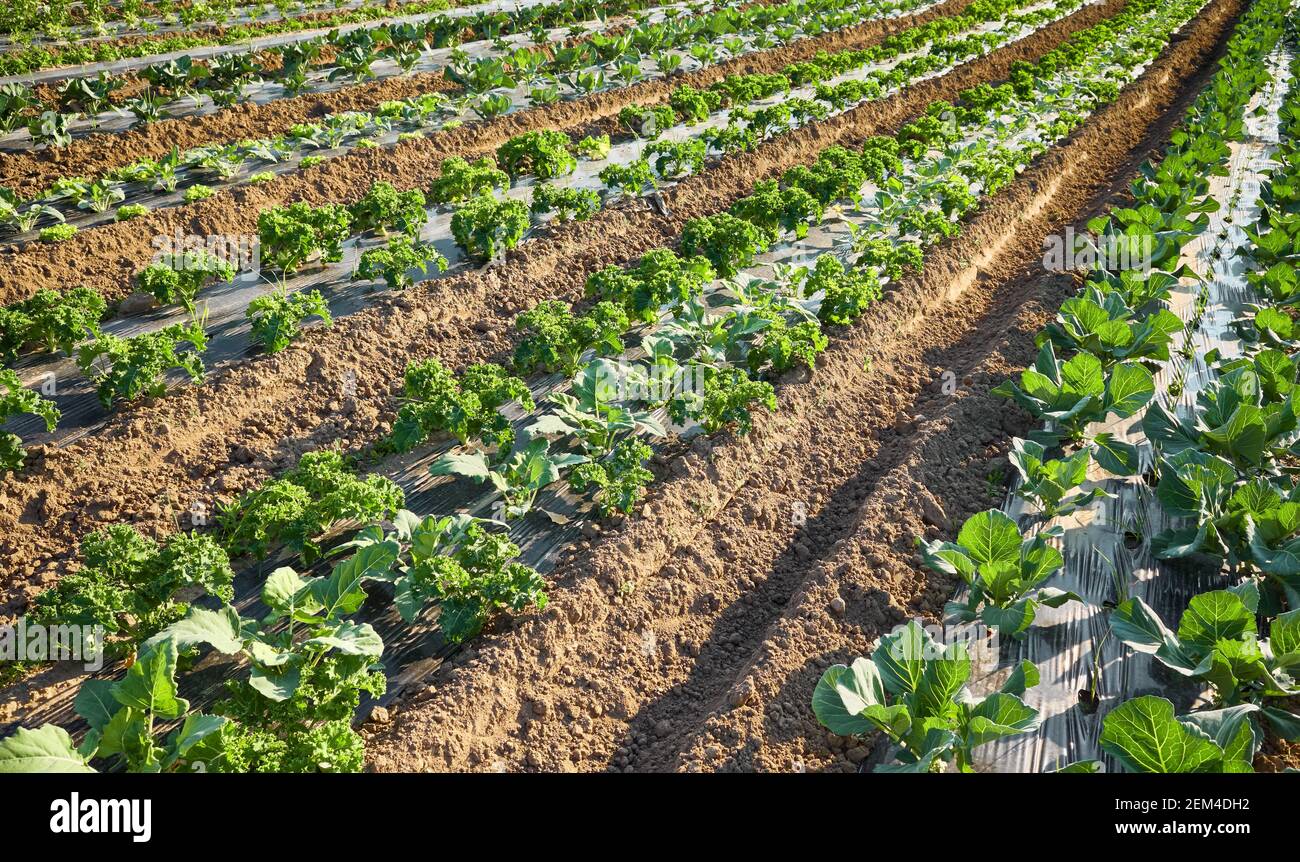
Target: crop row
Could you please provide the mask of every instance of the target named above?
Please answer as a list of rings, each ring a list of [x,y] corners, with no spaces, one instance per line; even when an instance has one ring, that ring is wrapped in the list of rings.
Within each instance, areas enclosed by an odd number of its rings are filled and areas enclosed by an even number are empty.
[[[1279,702],[1295,693],[1291,679],[1300,617],[1279,610],[1292,601],[1287,580],[1296,572],[1275,549],[1289,540],[1295,528],[1269,529],[1284,494],[1261,477],[1270,435],[1289,436],[1294,360],[1280,353],[1222,362],[1217,378],[1202,391],[1193,421],[1178,420],[1153,401],[1156,380],[1148,366],[1168,363],[1172,341],[1184,325],[1167,307],[1172,286],[1196,273],[1179,265],[1181,250],[1209,224],[1208,180],[1231,155],[1226,141],[1241,139],[1246,104],[1271,80],[1265,61],[1289,26],[1289,2],[1263,2],[1252,8],[1233,37],[1220,71],[1192,107],[1161,163],[1146,166],[1132,190],[1136,204],[1090,222],[1099,246],[1146,251],[1151,268],[1106,270],[1112,257],[1100,254],[1080,296],[1069,301],[1039,339],[1041,350],[1035,366],[996,390],[1050,425],[1029,440],[1016,440],[1011,460],[1021,476],[1018,491],[1046,520],[1091,505],[1105,491],[1082,489],[1092,461],[1111,476],[1136,476],[1143,461],[1135,445],[1092,430],[1105,418],[1143,415],[1142,428],[1157,451],[1157,495],[1171,516],[1196,518],[1195,525],[1156,538],[1157,557],[1168,559],[1199,552],[1230,557],[1235,576],[1229,588],[1194,598],[1175,635],[1138,599],[1124,597],[1110,616],[1112,631],[1125,643],[1213,687],[1216,708],[1177,717],[1170,701],[1146,695],[1117,706],[1104,718],[1099,745],[1129,772],[1248,771],[1261,740],[1260,715],[1287,739],[1296,737],[1300,724]],[[1019,663],[1006,686],[978,703],[962,694],[972,667],[964,646],[937,644],[916,624],[879,641],[871,657],[827,670],[814,697],[814,711],[836,734],[882,731],[897,747],[898,763],[883,770],[928,771],[954,760],[960,769],[970,770],[972,749],[1002,737],[1036,730],[1040,716],[1018,698],[1039,676],[1030,662]],[[954,541],[923,545],[921,558],[936,571],[961,577],[968,593],[947,610],[956,621],[980,621],[1003,636],[1024,637],[1040,605],[1055,607],[1082,597],[1045,584],[1063,568],[1058,526],[1024,535],[1015,520],[995,509],[968,518]],[[1232,525],[1254,539],[1255,572],[1240,572],[1242,545],[1229,550],[1220,531]],[[1063,771],[1097,772],[1100,762],[1081,760]],[[1256,614],[1270,626],[1270,642],[1258,637]],[[1264,242],[1291,247],[1294,239],[1284,232]],[[937,721],[948,730],[937,737],[926,733]],[[1264,379],[1282,380],[1269,397]],[[1293,133],[1294,106],[1282,114]]]
[[[1300,200],[1295,191],[1300,172],[1300,65],[1292,56],[1290,90],[1279,115],[1281,142],[1273,158],[1278,163],[1263,183],[1260,215],[1234,256],[1248,261],[1247,279],[1259,302],[1240,312],[1230,325],[1239,333],[1239,355],[1227,356],[1216,350],[1201,358],[1210,372],[1185,416],[1154,400],[1143,416],[1141,429],[1155,451],[1155,495],[1166,514],[1184,524],[1153,537],[1153,549],[1159,559],[1193,561],[1222,573],[1224,587],[1192,596],[1173,630],[1138,597],[1124,597],[1110,615],[1111,633],[1132,649],[1149,655],[1176,674],[1209,688],[1213,708],[1175,717],[1171,702],[1148,695],[1120,704],[1105,717],[1101,745],[1128,770],[1147,772],[1246,771],[1263,741],[1262,722],[1283,739],[1300,741],[1300,720],[1287,701],[1300,692],[1294,678],[1300,658],[1300,537],[1292,464],[1297,427],[1292,395],[1297,381],[1297,346],[1292,336],[1292,306],[1300,298],[1294,260],[1300,245]],[[1235,130],[1207,121],[1201,129],[1232,139]],[[1287,42],[1295,49],[1297,32],[1292,17]],[[1208,280],[1223,277],[1214,270],[1229,262],[1214,261]],[[1171,398],[1181,395],[1182,381],[1171,386]],[[1160,740],[1177,741],[1172,749]]]

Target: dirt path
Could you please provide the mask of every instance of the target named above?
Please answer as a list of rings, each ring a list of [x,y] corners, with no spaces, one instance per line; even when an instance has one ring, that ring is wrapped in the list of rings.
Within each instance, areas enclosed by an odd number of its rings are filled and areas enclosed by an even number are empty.
[[[794,131],[683,182],[666,195],[671,216],[661,216],[646,208],[614,208],[520,247],[501,264],[383,299],[327,329],[313,329],[283,353],[239,362],[211,374],[206,384],[114,415],[98,433],[62,448],[36,450],[25,473],[0,480],[0,615],[21,613],[28,599],[64,572],[81,536],[109,523],[126,521],[153,535],[174,531],[196,501],[215,512],[216,504],[292,465],[303,450],[331,446],[351,449],[385,434],[394,412],[393,399],[407,360],[431,355],[456,366],[508,355],[513,343],[512,316],[546,298],[579,299],[587,275],[606,264],[624,262],[674,240],[687,219],[717,212],[751,189],[755,180],[776,175],[834,143],[858,144],[872,134],[893,131],[935,99],[947,99],[978,82],[1002,79],[1014,60],[1038,58],[1070,35],[1123,7],[1120,1],[1088,8],[1007,48],[891,97]],[[356,398],[343,398],[345,378],[355,381]]]
[[[925,276],[905,283],[856,327],[832,341],[812,382],[791,381],[781,389],[781,411],[762,420],[751,438],[697,444],[629,527],[577,550],[559,570],[549,609],[460,657],[399,706],[393,724],[373,729],[367,746],[374,769],[705,770],[852,770],[870,751],[825,734],[807,704],[823,667],[862,653],[873,638],[911,615],[935,616],[953,585],[920,569],[912,544],[915,535],[935,536],[992,502],[989,475],[1008,468],[1002,453],[1029,422],[987,391],[1033,358],[1032,336],[1074,286],[1068,276],[1043,277],[1037,265],[1045,235],[1086,219],[1126,185],[1137,164],[1162,140],[1213,68],[1210,62],[1244,3],[1214,3],[1122,97],[1000,194],[957,240],[928,256]],[[951,396],[940,388],[946,370],[958,384]],[[791,517],[799,503],[807,522]]]

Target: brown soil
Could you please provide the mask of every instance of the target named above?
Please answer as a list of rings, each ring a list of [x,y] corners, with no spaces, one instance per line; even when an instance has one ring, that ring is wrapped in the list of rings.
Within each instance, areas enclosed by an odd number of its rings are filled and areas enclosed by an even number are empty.
[[[435,356],[455,366],[509,355],[512,316],[546,298],[578,299],[587,275],[606,264],[623,262],[674,240],[687,219],[719,211],[750,190],[755,181],[810,161],[819,150],[836,143],[856,144],[873,134],[893,131],[935,99],[947,99],[975,83],[1002,79],[1015,59],[1033,60],[1123,4],[1117,2],[1087,9],[1011,47],[887,99],[798,130],[719,164],[666,194],[671,216],[661,216],[646,208],[614,208],[521,246],[500,264],[386,298],[326,329],[311,330],[283,353],[237,363],[211,374],[207,384],[112,416],[101,431],[61,448],[35,451],[27,472],[0,481],[0,612],[20,612],[29,598],[64,572],[80,537],[105,524],[123,521],[155,534],[173,531],[192,503],[232,496],[292,464],[299,452],[324,446],[354,447],[379,438],[392,416],[395,387],[409,358]],[[369,186],[372,176],[336,179],[340,194]],[[357,384],[357,400],[341,403],[343,379],[351,372]],[[412,174],[428,169],[419,159],[405,163]],[[352,164],[378,168],[381,162],[357,158]],[[196,221],[185,228],[201,232],[208,226]]]
[[[1272,732],[1270,727],[1266,733],[1265,742],[1260,753],[1256,757],[1254,765],[1257,771],[1262,772],[1277,773],[1285,771],[1289,768],[1294,769],[1300,769],[1300,744],[1288,742],[1276,737]]]
[[[1300,770],[1300,743],[1290,742],[1278,736],[1271,722],[1261,719],[1259,723],[1264,733],[1264,739],[1261,748],[1254,761],[1254,767],[1258,772],[1280,773],[1290,768]],[[1292,713],[1300,712],[1300,697],[1293,697],[1274,704],[1279,707]]]
[[[400,188],[425,187],[439,175],[441,162],[452,154],[469,156],[491,152],[508,138],[529,130],[584,128],[632,103],[650,104],[666,100],[671,90],[685,82],[701,88],[729,74],[775,71],[816,54],[869,46],[899,29],[963,10],[972,0],[951,0],[940,6],[909,18],[873,22],[771,51],[751,55],[666,80],[649,81],[624,88],[430,135],[424,140],[404,142],[390,149],[354,151],[306,171],[279,177],[272,182],[225,191],[199,203],[156,211],[125,223],[111,223],[82,232],[63,243],[0,249],[0,304],[10,304],[44,288],[66,290],[80,283],[95,287],[109,297],[117,299],[130,293],[130,280],[153,252],[152,237],[180,233],[241,235],[255,233],[257,212],[270,206],[296,200],[349,203],[361,198],[375,180],[387,180]],[[394,79],[325,96],[303,98],[327,100],[332,107],[317,105],[312,114],[292,99],[239,109],[169,126],[166,135],[189,135],[186,129],[212,121],[221,127],[220,139],[234,139],[286,129],[293,124],[343,107],[350,94],[367,87],[386,93],[372,102],[397,97],[397,90],[414,79]],[[176,138],[138,147],[133,136],[161,134],[156,125],[120,136],[108,158],[120,164],[169,151]],[[1098,7],[1091,7],[1071,17],[1072,27],[1099,19]],[[362,107],[372,96],[356,96],[350,107]],[[80,170],[61,169],[54,174],[75,174]],[[129,158],[118,158],[117,151],[129,153]]]
[[[851,771],[870,754],[869,747],[827,735],[810,712],[810,693],[825,666],[864,653],[872,640],[908,616],[935,616],[954,585],[923,570],[914,552],[913,537],[946,534],[968,514],[992,506],[987,476],[1005,468],[1009,437],[1028,428],[1027,419],[987,391],[1033,358],[1033,335],[1074,287],[1067,276],[1043,276],[1036,266],[1046,236],[1097,212],[1169,131],[1210,71],[1209,62],[1245,4],[1216,3],[1119,99],[1002,192],[962,235],[929,255],[924,276],[903,283],[855,328],[837,334],[810,381],[791,379],[780,390],[781,409],[747,438],[702,441],[673,465],[674,478],[655,488],[641,516],[615,532],[575,550],[557,573],[546,612],[515,621],[514,629],[465,651],[399,702],[391,725],[368,725],[370,765],[377,770]],[[952,396],[940,391],[945,370],[961,382]],[[795,504],[806,506],[806,524],[794,524]]]

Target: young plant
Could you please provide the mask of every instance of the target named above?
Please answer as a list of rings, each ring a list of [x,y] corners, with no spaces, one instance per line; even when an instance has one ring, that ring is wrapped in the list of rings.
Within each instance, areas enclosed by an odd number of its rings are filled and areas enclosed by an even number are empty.
[[[667,435],[661,423],[648,412],[629,407],[626,389],[631,378],[631,368],[604,358],[597,358],[586,364],[572,380],[570,393],[553,393],[548,400],[557,408],[555,413],[538,419],[529,429],[530,435],[572,434],[578,438],[587,454],[594,458],[601,458],[612,452],[620,438],[642,432],[662,437]]]
[[[1132,360],[1169,361],[1169,344],[1174,334],[1182,330],[1182,321],[1170,310],[1162,308],[1138,318],[1118,293],[1103,294],[1094,286],[1090,286],[1082,295],[1065,299],[1054,323],[1048,324],[1037,338],[1039,344],[1048,339],[1061,350],[1085,351],[1102,360],[1107,367],[1119,361]]]
[[[391,566],[399,548],[384,541],[362,549],[321,577],[304,577],[287,567],[276,569],[264,583],[260,599],[271,611],[260,620],[244,618],[229,604],[215,611],[197,608],[149,642],[147,646],[169,639],[186,651],[204,645],[226,655],[235,655],[250,668],[247,678],[227,682],[228,697],[216,703],[214,710],[232,720],[222,734],[223,753],[211,771],[355,772],[361,769],[364,757],[362,738],[349,726],[363,694],[382,695],[386,686],[384,674],[376,664],[385,644],[371,625],[350,620],[366,599],[365,583],[381,578]]]
[[[1253,761],[1263,739],[1252,720],[1253,706],[1246,705],[1216,710],[1204,710],[1176,717],[1173,704],[1164,698],[1146,695],[1122,703],[1105,716],[1099,741],[1101,748],[1117,760],[1126,772],[1143,773],[1236,773],[1253,772]]]
[[[207,343],[201,321],[192,321],[187,324],[174,324],[158,331],[124,338],[100,331],[94,340],[77,348],[77,365],[94,385],[101,404],[107,409],[119,400],[133,401],[142,396],[157,397],[165,394],[167,386],[165,373],[173,368],[184,372],[195,385],[203,383],[205,368],[201,357]],[[189,349],[182,349],[182,345],[189,345]]]
[[[544,86],[534,87],[529,90],[528,97],[529,105],[534,107],[554,104],[560,100],[561,94],[557,85],[552,83]]]
[[[1200,390],[1191,418],[1180,417],[1158,403],[1153,403],[1144,416],[1142,426],[1147,437],[1169,456],[1190,448],[1223,457],[1244,473],[1270,470],[1289,459],[1297,423],[1294,405],[1297,382],[1297,362],[1283,351],[1265,348],[1254,355],[1220,365],[1218,374]]]
[[[461,157],[453,156],[443,161],[439,178],[434,180],[430,188],[430,200],[436,203],[457,203],[467,201],[494,190],[502,190],[510,186],[509,175],[497,168],[492,158],[484,157],[471,164]]]
[[[193,203],[208,199],[216,194],[217,191],[206,185],[197,183],[186,188],[182,195],[182,197],[185,203]]]
[[[1022,662],[999,690],[978,701],[966,686],[971,674],[971,659],[963,643],[945,645],[934,641],[918,622],[912,620],[900,629],[879,639],[869,658],[859,658],[850,666],[836,664],[824,672],[813,693],[812,708],[820,723],[838,736],[860,736],[879,730],[894,746],[895,762],[877,767],[878,772],[938,773],[949,762],[960,772],[973,772],[973,750],[991,741],[1036,730],[1040,714],[1021,699],[1027,689],[1038,684],[1039,674],[1032,662]]]
[[[1198,594],[1191,599],[1180,620],[1177,632],[1170,631],[1156,613],[1139,598],[1127,598],[1110,615],[1111,631],[1129,647],[1152,656],[1177,673],[1209,685],[1213,689],[1215,705],[1229,707],[1244,703],[1256,704],[1281,737],[1294,741],[1300,738],[1300,718],[1281,705],[1269,705],[1268,701],[1283,701],[1300,693],[1294,677],[1300,662],[1300,609],[1280,614],[1271,621],[1268,638],[1261,639],[1258,632],[1259,591],[1256,582],[1247,580],[1237,587]]]
[[[803,189],[798,187],[780,189],[775,181],[759,181],[752,194],[736,202],[729,210],[730,214],[758,228],[764,236],[767,243],[775,242],[781,235],[789,233],[800,240],[807,235],[809,225],[820,222],[823,212],[821,204]]]
[[[1092,451],[1086,447],[1063,459],[1048,459],[1046,447],[1034,441],[1015,438],[1008,458],[1021,476],[1021,484],[1016,492],[1018,496],[1036,505],[1045,519],[1068,515],[1100,497],[1112,497],[1101,487],[1071,494],[1087,480],[1087,471],[1092,458]]]
[[[571,220],[584,221],[600,210],[600,199],[596,191],[590,189],[562,188],[543,183],[535,187],[531,204],[531,212],[535,215],[540,215],[550,212],[556,213],[555,220],[561,223]]]
[[[429,602],[438,601],[440,630],[450,643],[459,643],[477,634],[496,612],[504,610],[520,612],[531,606],[546,608],[545,580],[533,569],[514,560],[520,549],[502,533],[488,532],[493,522],[462,514],[438,518],[430,516],[423,519],[404,510],[393,519],[394,529],[386,533],[376,525],[361,531],[348,547],[364,548],[379,541],[396,544],[401,550],[385,579],[394,583],[394,603],[405,621],[414,622]]]
[[[820,299],[817,312],[819,320],[826,324],[851,324],[873,303],[882,297],[881,283],[874,269],[846,271],[837,257],[831,254],[825,254],[819,257],[812,271],[808,273],[803,285],[803,295],[810,299]]]
[[[158,161],[152,168],[148,176],[152,181],[151,188],[156,191],[174,192],[178,186],[180,180],[179,171],[184,164],[184,159],[178,147],[173,147],[169,154]]]
[[[752,375],[762,371],[780,374],[800,364],[810,369],[815,367],[816,357],[828,346],[828,339],[822,332],[820,324],[815,320],[802,320],[792,325],[780,314],[771,309],[760,309],[749,313],[736,315],[733,319],[744,328],[747,336],[757,325],[763,327],[754,332],[755,337],[748,345],[746,364]]]
[[[1015,521],[995,508],[971,516],[963,525],[955,543],[939,541],[920,544],[921,556],[927,566],[941,573],[960,576],[971,590],[965,601],[949,602],[945,610],[963,622],[978,620],[1005,636],[1022,637],[1032,624],[1039,606],[1058,607],[1071,600],[1083,601],[1077,594],[1042,585],[1065,565],[1061,552],[1047,542],[1047,538],[1061,536],[1060,528],[1044,530],[1027,539],[1023,537]]]
[[[530,173],[541,179],[550,179],[571,173],[576,169],[576,158],[568,151],[569,139],[564,133],[556,131],[530,131],[512,138],[500,146],[497,151],[497,161],[513,179]]]
[[[35,415],[43,421],[48,431],[53,431],[61,415],[54,403],[42,397],[35,392],[24,387],[15,372],[9,369],[0,369],[0,427],[13,417],[25,414]],[[17,472],[21,469],[27,454],[20,437],[12,432],[0,430],[0,477],[7,472]]]
[[[448,431],[464,445],[477,440],[497,447],[505,453],[513,449],[514,433],[510,423],[499,409],[515,401],[528,411],[535,409],[535,404],[526,384],[495,364],[470,365],[458,378],[435,358],[409,365],[405,372],[403,401],[391,438],[397,451],[407,451],[422,443],[434,432]]]
[[[528,441],[522,448],[517,447],[493,467],[486,455],[475,453],[449,453],[436,460],[429,470],[434,475],[456,475],[470,478],[477,482],[490,481],[503,500],[502,515],[507,521],[522,517],[531,511],[538,495],[542,490],[560,479],[564,469],[588,461],[587,456],[574,453],[553,453],[549,451],[549,442],[544,437]]]
[[[550,372],[560,371],[570,375],[576,370],[583,354],[593,347],[599,353],[609,355],[621,353],[623,349],[622,335],[630,326],[627,314],[620,307],[610,302],[600,302],[585,314],[577,317],[565,303],[547,299],[517,318],[516,326],[526,334],[515,349],[514,364],[517,374],[526,375],[540,369]]]
[[[587,136],[581,139],[575,146],[576,153],[593,161],[602,160],[608,157],[611,147],[611,142],[608,133],[597,136]]]
[[[689,139],[679,142],[663,140],[657,141],[646,147],[641,157],[650,162],[659,176],[668,179],[681,178],[700,171],[704,168],[706,148],[704,142],[698,139]]]
[[[146,87],[139,96],[125,100],[122,106],[126,112],[133,114],[140,123],[148,124],[157,122],[169,116],[166,107],[169,100],[164,97],[152,87]],[[119,108],[119,112],[123,111]]]
[[[42,218],[48,218],[60,223],[64,221],[64,215],[53,206],[33,203],[22,209],[20,200],[8,189],[0,186],[0,224],[21,232],[31,231]]]
[[[240,170],[249,154],[243,148],[236,144],[206,147],[191,152],[188,160],[190,164],[224,181],[232,179]]]
[[[63,293],[48,289],[40,289],[33,296],[0,310],[0,361],[13,362],[27,345],[40,345],[50,352],[61,351],[71,355],[76,345],[88,337],[94,337],[99,331],[99,323],[106,310],[106,302],[100,294],[88,287],[78,287]]]
[[[619,111],[619,122],[639,137],[652,140],[656,138],[665,130],[672,127],[677,121],[672,108],[666,104],[651,108],[637,105],[628,105]]]
[[[233,600],[233,574],[226,552],[209,536],[181,533],[172,535],[160,546],[123,523],[92,532],[80,542],[81,568],[61,578],[56,586],[37,595],[27,616],[34,624],[49,625],[101,626],[110,640],[99,646],[113,656],[132,655],[138,644],[185,615],[193,598],[209,595],[228,602]]]
[[[919,244],[911,241],[892,240],[885,238],[872,238],[869,233],[863,232],[853,245],[860,255],[853,265],[858,269],[874,269],[893,282],[899,281],[908,272],[921,272],[923,265],[923,253]]]
[[[665,305],[674,307],[702,295],[704,286],[715,278],[713,268],[704,257],[682,258],[669,249],[654,249],[644,255],[636,266],[625,269],[611,265],[591,275],[585,285],[585,292],[588,297],[610,301],[622,306],[631,318],[648,323],[656,321]]]
[[[775,412],[777,406],[774,388],[770,383],[751,379],[743,369],[734,367],[720,369],[713,365],[703,365],[696,368],[701,373],[696,377],[703,380],[703,390],[690,389],[676,394],[667,406],[670,418],[681,425],[689,419],[701,422],[707,433],[713,434],[732,426],[738,436],[742,436],[752,431],[752,406],[757,404]]]
[[[639,158],[625,165],[609,164],[599,172],[599,178],[609,189],[627,197],[639,197],[654,191],[658,185],[658,181],[646,159]]]
[[[509,111],[513,104],[511,96],[506,93],[492,93],[483,96],[472,109],[484,120],[491,120],[504,115]]]
[[[118,207],[115,213],[115,222],[127,221],[144,215],[148,213],[149,209],[146,205],[140,204],[127,204]]]
[[[355,232],[396,230],[414,239],[418,237],[427,220],[425,195],[419,190],[413,189],[400,193],[389,183],[381,181],[375,183],[363,198],[348,208],[351,219],[350,230]]]
[[[682,229],[681,251],[688,256],[701,255],[709,261],[720,276],[729,277],[752,264],[755,256],[766,250],[768,243],[764,233],[755,225],[728,213],[720,213],[716,215],[691,219]]]
[[[842,147],[830,147],[822,152],[811,166],[797,166],[788,170],[782,175],[781,187],[800,187],[824,206],[836,200],[855,200],[868,179],[861,156]]]
[[[1149,403],[1154,393],[1154,380],[1150,371],[1136,363],[1118,362],[1106,372],[1101,361],[1090,353],[1078,353],[1063,363],[1058,361],[1052,343],[1048,340],[1041,347],[1034,367],[1021,372],[1020,386],[1008,380],[994,389],[992,393],[1012,399],[1037,419],[1052,421],[1053,427],[1072,441],[1082,441],[1087,424],[1104,420],[1108,414],[1127,419]]]
[[[404,234],[389,238],[386,246],[367,250],[360,256],[358,268],[353,275],[353,279],[382,279],[391,290],[405,290],[414,283],[409,271],[417,270],[423,275],[428,273],[429,266],[433,265],[440,273],[446,270],[448,262],[436,249],[432,243],[414,240]]]
[[[631,514],[640,496],[642,489],[654,480],[654,474],[643,465],[654,453],[648,444],[630,438],[618,441],[608,458],[601,461],[579,464],[571,472],[569,478],[570,487],[579,494],[593,492],[602,517],[610,517],[616,512]]]
[[[192,314],[195,308],[194,301],[200,289],[209,282],[228,282],[236,276],[234,268],[205,251],[194,251],[173,256],[170,261],[154,263],[136,275],[137,288],[153,296],[162,305],[179,303]]]
[[[309,563],[320,553],[315,541],[337,523],[350,520],[370,521],[382,519],[401,509],[405,495],[393,482],[376,475],[358,478],[337,451],[325,450],[305,453],[296,467],[223,508],[218,519],[223,535],[223,543],[233,555],[251,554],[262,559],[275,544],[284,543],[295,550],[301,550]]]
[[[284,288],[278,288],[272,292],[252,300],[246,310],[246,318],[251,322],[251,337],[256,342],[260,342],[268,353],[275,353],[288,347],[300,332],[303,321],[313,316],[320,318],[323,326],[332,327],[332,318],[326,300],[318,290],[289,293]]]
[[[43,228],[39,230],[38,235],[39,240],[44,243],[50,244],[62,242],[69,240],[78,232],[78,228],[73,224],[58,224]]]
[[[336,262],[342,259],[342,244],[351,233],[351,218],[346,208],[332,203],[316,208],[304,202],[298,202],[286,207],[274,207],[261,212],[258,217],[258,233],[262,260],[274,268],[287,273],[296,269],[319,251],[324,262]]]
[[[517,245],[530,223],[528,206],[522,202],[510,199],[499,200],[489,194],[484,194],[467,203],[453,214],[451,221],[452,234],[458,246],[472,259],[482,262],[489,261]]]
[[[14,131],[26,122],[24,111],[28,108],[38,104],[29,86],[19,83],[0,84],[0,132],[8,133]]]
[[[127,772],[146,773],[191,771],[196,763],[206,764],[219,758],[221,750],[221,732],[226,722],[225,718],[191,711],[189,702],[180,697],[176,679],[179,651],[175,641],[164,640],[145,649],[127,669],[125,677],[116,681],[92,679],[83,682],[74,702],[74,709],[91,727],[77,752],[88,761],[93,758],[105,758],[121,763]],[[167,736],[156,738],[159,723],[176,726]]]
[[[46,110],[28,121],[27,127],[32,139],[38,146],[43,144],[52,148],[61,148],[69,146],[73,140],[69,128],[71,120],[75,118],[76,114],[65,114],[50,110]]]
[[[710,90],[699,90],[688,85],[681,85],[670,94],[668,103],[678,118],[689,126],[706,120],[711,112],[717,110],[721,107],[722,93]]]
[[[125,194],[118,183],[99,180],[89,186],[85,197],[78,202],[78,208],[95,213],[102,213],[108,210],[125,199]]]

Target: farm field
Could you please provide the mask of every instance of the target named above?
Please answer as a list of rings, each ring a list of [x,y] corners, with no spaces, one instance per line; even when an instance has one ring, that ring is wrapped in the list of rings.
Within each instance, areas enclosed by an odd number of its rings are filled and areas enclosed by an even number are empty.
[[[0,11],[0,773],[289,772],[1239,773],[1300,770],[1300,17],[1295,0],[487,0],[276,0],[17,0]]]

